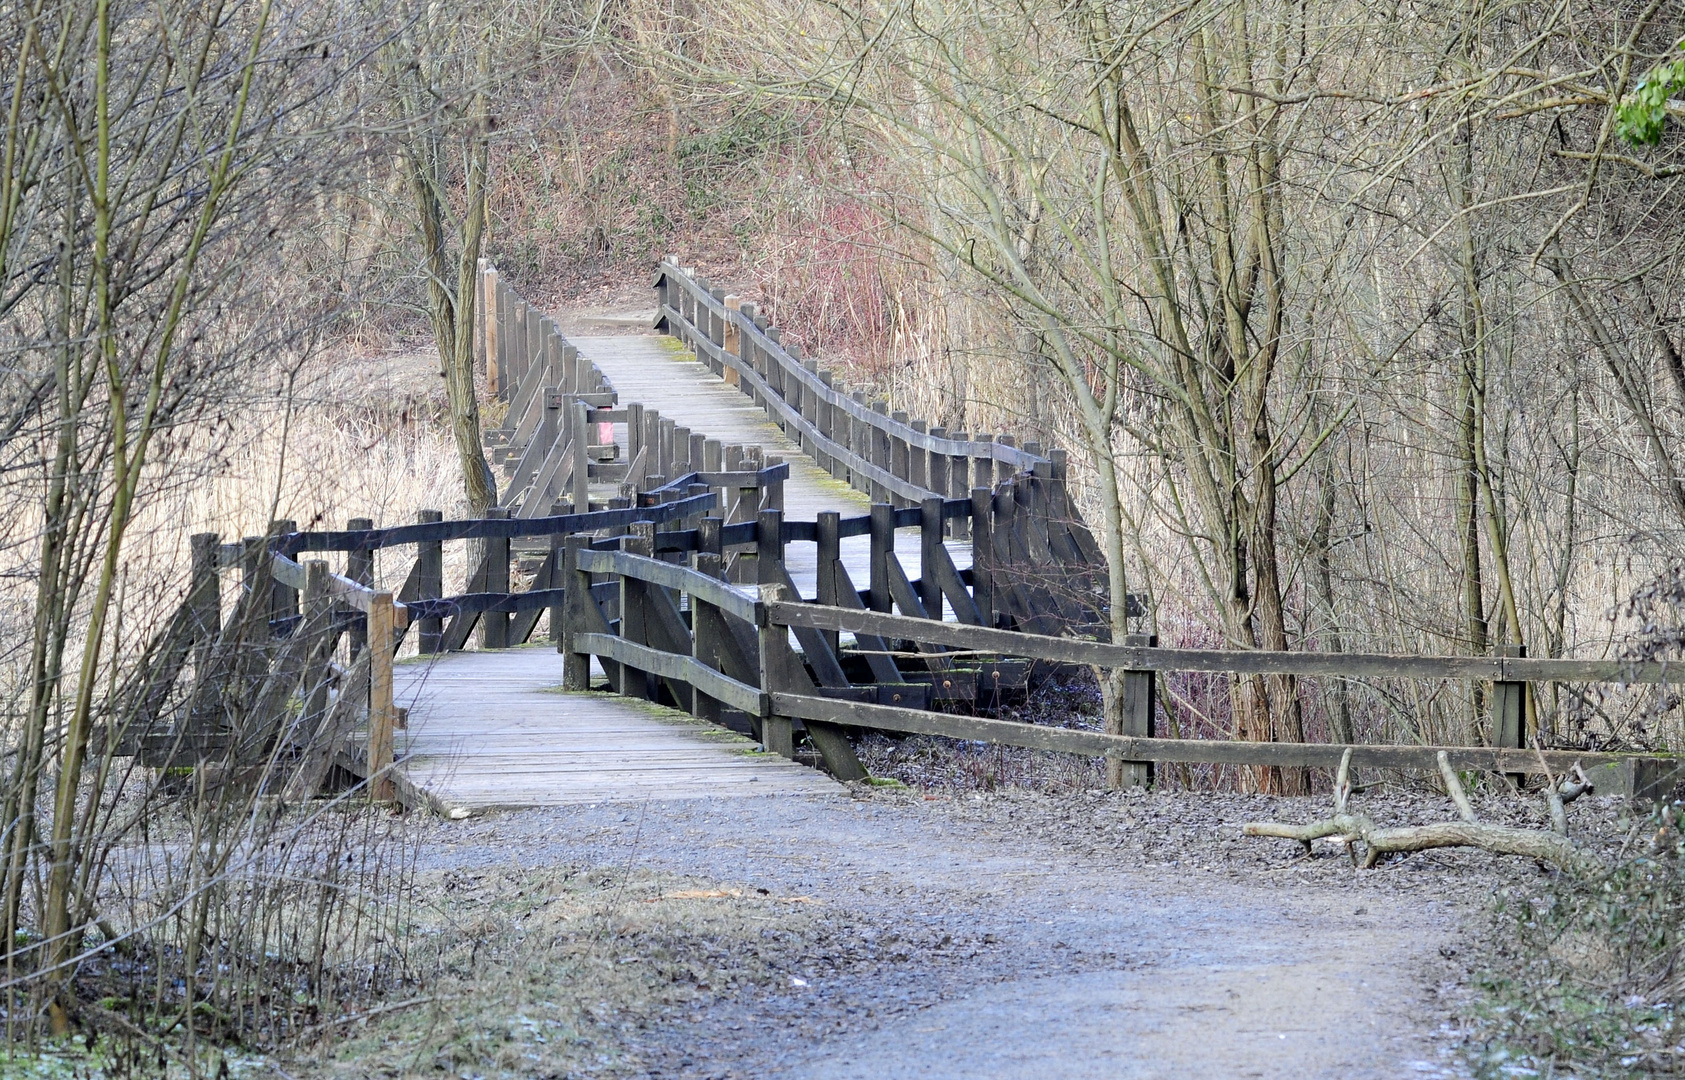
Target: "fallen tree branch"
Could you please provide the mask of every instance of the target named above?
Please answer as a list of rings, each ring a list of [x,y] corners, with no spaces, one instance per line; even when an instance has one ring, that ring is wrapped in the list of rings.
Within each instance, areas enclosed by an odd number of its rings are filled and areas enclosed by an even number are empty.
[[[1418,826],[1380,827],[1367,816],[1346,811],[1350,751],[1344,754],[1335,785],[1336,812],[1326,819],[1301,825],[1273,822],[1255,822],[1244,825],[1243,835],[1296,840],[1309,849],[1313,840],[1338,836],[1349,842],[1362,841],[1367,847],[1363,865],[1371,869],[1383,854],[1451,847],[1473,847],[1492,852],[1536,859],[1577,875],[1591,875],[1604,869],[1601,861],[1576,847],[1567,836],[1565,804],[1593,789],[1577,765],[1549,793],[1553,824],[1552,831],[1480,823],[1444,753],[1439,754],[1441,773],[1463,820]]]

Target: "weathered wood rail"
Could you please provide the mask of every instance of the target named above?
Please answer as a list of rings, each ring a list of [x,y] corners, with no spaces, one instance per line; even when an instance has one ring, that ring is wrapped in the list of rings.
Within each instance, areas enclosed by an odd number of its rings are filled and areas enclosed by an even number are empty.
[[[423,510],[414,524],[381,527],[358,518],[344,530],[303,532],[277,521],[266,535],[224,545],[214,533],[194,537],[192,578],[183,605],[151,648],[138,710],[112,733],[116,750],[155,765],[283,759],[295,765],[285,793],[308,797],[336,763],[369,778],[374,796],[422,804],[396,757],[393,659],[412,632],[419,655],[520,646],[545,627],[559,655],[558,681],[576,691],[601,686],[746,732],[786,758],[806,743],[839,779],[864,776],[850,739],[865,730],[936,735],[1124,760],[1128,783],[1150,783],[1153,762],[1335,767],[1345,746],[1156,738],[1153,723],[1158,672],[1471,680],[1493,687],[1492,747],[1355,746],[1355,766],[1433,769],[1443,748],[1456,768],[1522,773],[1625,761],[1658,784],[1665,758],[1524,748],[1529,682],[1669,682],[1664,663],[1162,649],[1145,637],[1106,641],[1107,604],[1098,549],[1068,497],[1064,457],[1035,445],[932,429],[851,388],[790,345],[760,315],[667,260],[657,273],[658,325],[751,399],[826,470],[875,499],[868,514],[819,513],[813,521],[785,521],[781,495],[789,466],[751,446],[728,446],[628,401],[541,316],[485,267],[484,353],[493,390],[509,407],[488,439],[503,480],[501,505],[484,518],[452,521]],[[1034,674],[1078,666],[1124,671],[1125,734],[1048,727],[961,713],[1027,689]],[[814,595],[800,596],[785,565],[790,545],[815,545]],[[463,590],[445,596],[445,544],[469,545]],[[841,557],[843,539],[869,538],[868,578],[857,583]],[[918,530],[917,567],[896,552],[897,530]],[[224,604],[223,570],[241,571],[232,605]],[[956,567],[948,544],[969,541],[971,566]]]
[[[1153,738],[1149,719],[1142,734],[1115,735],[913,708],[849,686],[830,666],[828,635],[853,634],[853,646],[834,653],[845,667],[854,655],[917,652],[938,681],[957,659],[986,657],[985,668],[1026,661],[1120,669],[1143,686],[1135,700],[1151,703],[1153,677],[1167,671],[1473,680],[1523,692],[1496,695],[1518,711],[1527,682],[1665,683],[1672,674],[1667,664],[1605,661],[1192,650],[1077,640],[800,601],[781,583],[764,584],[754,594],[720,582],[708,567],[680,568],[651,557],[654,530],[636,526],[617,552],[592,551],[571,540],[563,561],[574,569],[574,600],[565,607],[559,646],[568,688],[589,688],[587,658],[598,657],[614,693],[660,700],[714,719],[738,709],[768,749],[791,757],[799,734],[811,743],[829,771],[843,780],[865,776],[847,736],[860,729],[925,734],[1123,760],[1136,766],[1137,782],[1149,782],[1153,762],[1211,762],[1239,765],[1336,767],[1348,746],[1332,744],[1263,743]],[[1638,755],[1498,746],[1468,747],[1361,745],[1350,748],[1357,767],[1435,770],[1442,750],[1455,768],[1521,774],[1654,758]],[[587,588],[601,574],[618,581],[619,621],[610,620]],[[1498,718],[1499,725],[1519,723],[1518,715]]]

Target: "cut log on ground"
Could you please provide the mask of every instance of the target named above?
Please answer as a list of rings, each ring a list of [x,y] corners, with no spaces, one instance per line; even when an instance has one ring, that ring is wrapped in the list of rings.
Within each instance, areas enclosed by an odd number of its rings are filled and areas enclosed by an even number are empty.
[[[1566,804],[1593,789],[1577,766],[1550,786],[1549,795],[1553,831],[1480,823],[1455,772],[1451,769],[1444,753],[1439,754],[1441,773],[1463,820],[1418,826],[1380,827],[1365,815],[1348,812],[1350,751],[1343,758],[1336,777],[1334,814],[1326,819],[1302,825],[1258,821],[1243,826],[1244,835],[1290,839],[1304,844],[1308,853],[1313,840],[1335,836],[1348,843],[1362,842],[1366,848],[1364,867],[1374,867],[1383,854],[1449,847],[1473,847],[1499,854],[1526,856],[1581,876],[1604,870],[1602,861],[1578,848],[1567,836]]]

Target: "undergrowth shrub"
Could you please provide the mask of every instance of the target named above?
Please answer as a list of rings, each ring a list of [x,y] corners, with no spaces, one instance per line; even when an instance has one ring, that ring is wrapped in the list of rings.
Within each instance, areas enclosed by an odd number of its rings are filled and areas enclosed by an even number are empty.
[[[1607,875],[1588,880],[1559,876],[1544,890],[1513,891],[1499,897],[1500,934],[1491,969],[1476,982],[1481,995],[1472,1050],[1476,1074],[1482,1078],[1518,1075],[1575,1076],[1685,1076],[1685,1026],[1679,1013],[1679,995],[1685,988],[1685,970],[1679,965],[1685,933],[1684,804],[1669,801],[1633,824],[1621,859]]]

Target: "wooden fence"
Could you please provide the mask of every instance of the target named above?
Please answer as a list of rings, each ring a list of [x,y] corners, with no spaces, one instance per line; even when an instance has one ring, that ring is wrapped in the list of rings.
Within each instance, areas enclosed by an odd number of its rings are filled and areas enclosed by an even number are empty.
[[[592,550],[576,538],[563,550],[573,599],[564,606],[560,642],[566,686],[588,689],[588,657],[597,657],[613,692],[664,702],[718,721],[736,712],[769,750],[791,756],[802,733],[831,772],[844,780],[865,776],[847,736],[861,729],[924,734],[1123,760],[1137,783],[1149,782],[1151,762],[1211,762],[1237,765],[1337,767],[1347,745],[1264,743],[1153,738],[1150,716],[1156,674],[1171,671],[1315,676],[1456,679],[1491,683],[1497,689],[1498,726],[1518,724],[1528,682],[1666,683],[1671,675],[1667,664],[1603,661],[1188,650],[1070,639],[803,601],[777,581],[750,591],[720,581],[710,560],[685,568],[655,558],[654,529],[636,525],[615,551]],[[898,702],[885,682],[867,692],[839,675],[863,657],[909,657],[925,668],[920,683],[903,684],[910,692],[943,682],[963,662],[986,674],[1031,662],[1124,670],[1133,687],[1125,697],[1137,704],[1131,734],[1115,735],[922,709],[920,691]],[[1350,747],[1356,767],[1433,770],[1442,749],[1455,769],[1524,774],[1635,761],[1649,769],[1635,785],[1639,790],[1676,779],[1668,758],[1512,746],[1464,747],[1361,745]],[[614,583],[618,620],[595,600],[604,582]]]

